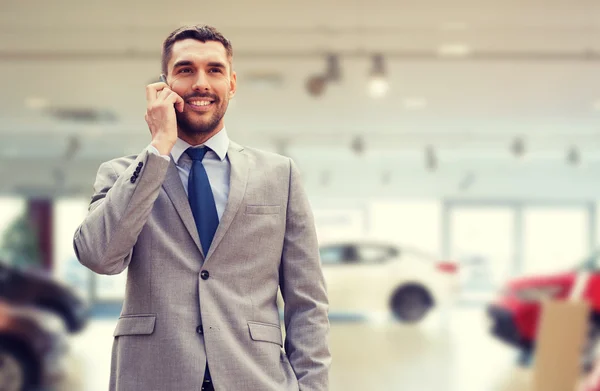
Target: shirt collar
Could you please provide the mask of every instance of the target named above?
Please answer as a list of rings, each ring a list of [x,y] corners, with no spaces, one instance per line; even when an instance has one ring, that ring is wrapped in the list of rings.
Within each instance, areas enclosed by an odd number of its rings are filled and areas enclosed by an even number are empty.
[[[225,127],[203,144],[197,146],[206,146],[215,152],[221,161],[225,159],[229,145],[229,140]],[[178,137],[175,144],[172,149],[171,154],[176,164],[179,164],[179,160],[185,152],[191,145],[184,141],[179,138]]]

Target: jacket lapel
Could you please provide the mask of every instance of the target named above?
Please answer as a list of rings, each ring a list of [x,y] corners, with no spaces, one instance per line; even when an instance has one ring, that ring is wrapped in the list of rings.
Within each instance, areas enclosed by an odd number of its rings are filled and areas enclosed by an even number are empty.
[[[173,204],[184,224],[201,253],[203,252],[195,222],[187,196],[177,169],[172,157],[171,158],[171,162],[169,166],[168,171],[162,186]]]
[[[243,151],[243,147],[231,141],[228,151],[228,156],[231,168],[230,175],[230,187],[227,205],[217,229],[208,253],[205,258],[207,259],[215,252],[217,247],[225,235],[233,220],[243,200],[247,184],[249,167],[246,154]]]

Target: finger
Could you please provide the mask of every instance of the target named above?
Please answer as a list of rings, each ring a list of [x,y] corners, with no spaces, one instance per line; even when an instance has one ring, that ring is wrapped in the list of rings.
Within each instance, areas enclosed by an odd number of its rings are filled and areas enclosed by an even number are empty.
[[[172,94],[176,95],[176,100],[175,107],[179,112],[183,112],[184,110],[185,102],[181,96],[175,93]]]
[[[171,89],[167,87],[164,87],[157,95],[157,101],[163,101],[172,93],[173,93]]]
[[[168,84],[161,82],[157,83],[154,83],[147,85],[146,90],[146,95],[147,101],[149,104],[154,102],[157,98],[158,93],[164,89],[164,88],[168,88]]]
[[[183,112],[185,103],[183,99],[176,93],[172,91],[171,92],[165,99],[165,102],[169,102],[173,104],[176,109],[180,112]]]

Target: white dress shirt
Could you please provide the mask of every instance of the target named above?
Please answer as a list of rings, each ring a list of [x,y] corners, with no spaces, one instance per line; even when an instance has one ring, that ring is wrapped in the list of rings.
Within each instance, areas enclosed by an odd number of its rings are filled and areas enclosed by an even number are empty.
[[[227,154],[229,146],[229,139],[225,128],[213,136],[203,144],[194,147],[201,147],[206,146],[210,148],[203,159],[202,163],[207,173],[216,205],[218,215],[220,221],[227,204],[230,186],[230,164]],[[188,179],[192,164],[192,160],[185,152],[191,145],[184,141],[178,138],[171,152],[171,156],[160,155],[158,151],[151,145],[147,148],[150,152],[161,156],[167,159],[173,159],[177,168],[184,188],[187,195],[188,189]]]

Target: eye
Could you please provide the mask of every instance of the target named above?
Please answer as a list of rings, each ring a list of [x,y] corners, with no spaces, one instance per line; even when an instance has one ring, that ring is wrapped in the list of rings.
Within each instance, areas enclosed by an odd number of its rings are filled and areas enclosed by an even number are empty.
[[[210,68],[209,71],[211,73],[222,73],[222,69],[220,68]]]
[[[190,73],[193,71],[189,68],[182,68],[177,71],[178,74],[185,73]]]

